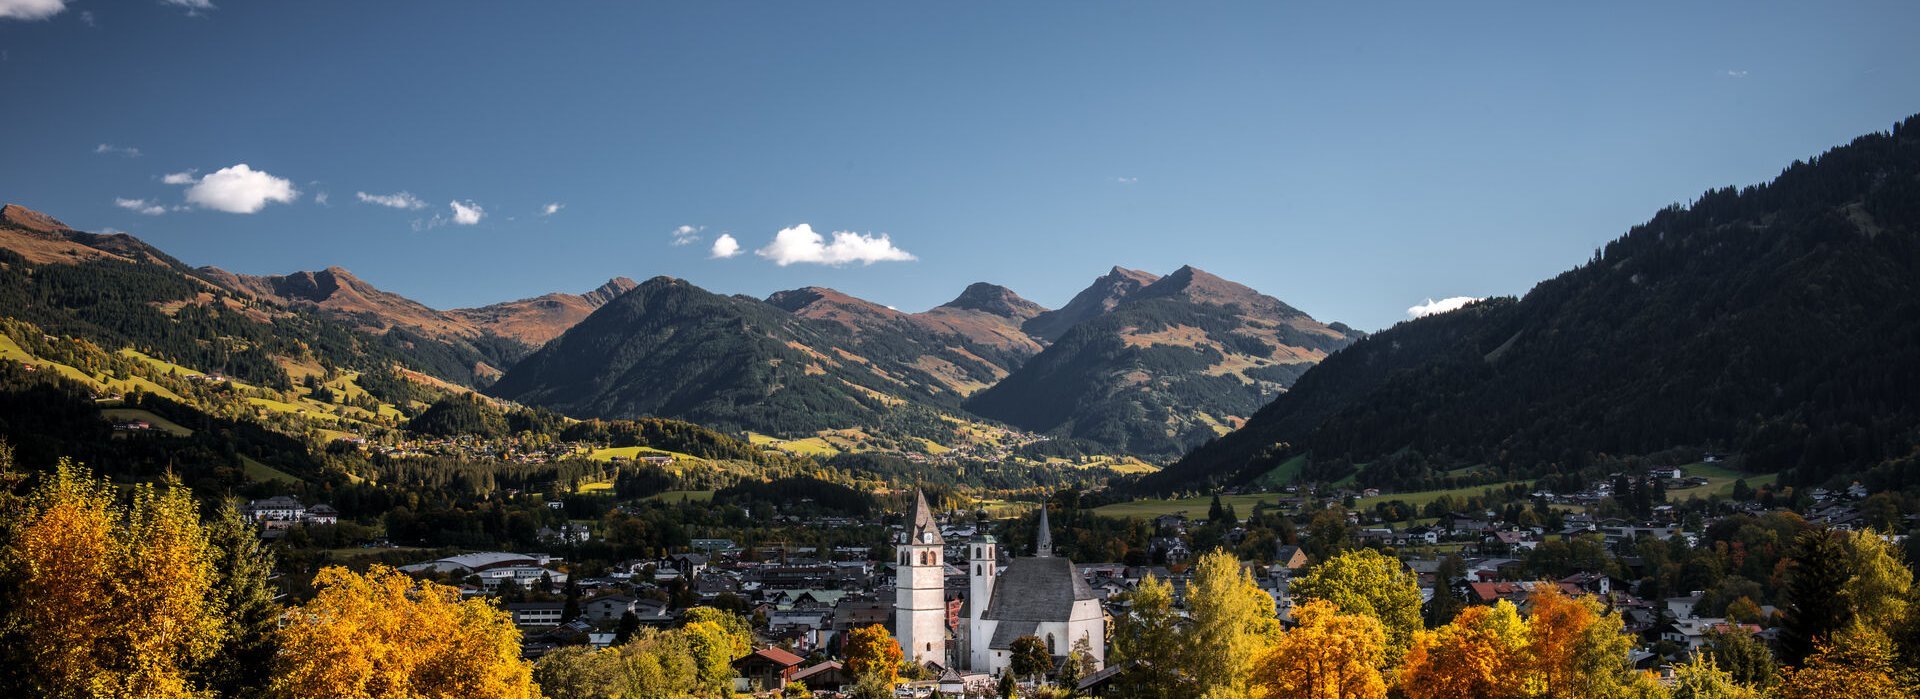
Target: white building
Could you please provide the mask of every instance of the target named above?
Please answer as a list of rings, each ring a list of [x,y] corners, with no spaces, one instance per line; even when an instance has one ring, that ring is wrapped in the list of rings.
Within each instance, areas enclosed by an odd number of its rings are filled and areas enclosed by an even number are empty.
[[[1069,559],[1053,556],[1049,520],[1044,508],[1041,512],[1034,555],[1001,565],[999,543],[990,535],[977,536],[967,543],[969,592],[956,633],[954,653],[946,653],[945,613],[940,552],[944,546],[923,496],[918,497],[912,522],[903,537],[916,543],[901,546],[896,624],[906,655],[920,663],[931,661],[950,669],[999,674],[1010,666],[1012,642],[1024,636],[1039,638],[1056,658],[1066,658],[1083,640],[1097,668],[1104,666],[1106,619],[1098,597]]]

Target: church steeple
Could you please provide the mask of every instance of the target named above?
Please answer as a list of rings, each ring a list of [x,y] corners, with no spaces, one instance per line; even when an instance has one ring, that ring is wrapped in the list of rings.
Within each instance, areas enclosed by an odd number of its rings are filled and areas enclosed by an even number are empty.
[[[916,490],[916,501],[905,532],[906,539],[905,543],[919,545],[939,544],[944,546],[944,539],[940,533],[940,529],[923,491]]]
[[[1039,519],[1035,542],[1035,556],[1042,558],[1052,557],[1052,539],[1048,514],[1045,501],[1043,498]]]

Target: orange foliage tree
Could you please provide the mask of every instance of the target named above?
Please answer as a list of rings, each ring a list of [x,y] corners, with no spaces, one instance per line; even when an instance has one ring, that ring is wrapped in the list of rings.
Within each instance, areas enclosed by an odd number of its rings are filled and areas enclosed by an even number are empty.
[[[390,568],[377,566],[362,575],[340,567],[324,568],[314,579],[318,594],[309,602],[288,612],[286,625],[280,631],[281,652],[273,691],[284,697],[394,698],[467,697],[490,699],[530,699],[540,695],[531,678],[531,665],[520,658],[519,633],[508,614],[484,599],[462,601],[456,588],[414,579]]]
[[[1410,699],[1508,699],[1528,696],[1527,673],[1530,631],[1511,603],[1502,600],[1492,607],[1476,606],[1467,608],[1445,627],[1417,633],[1397,680],[1400,690]]]
[[[846,658],[845,669],[856,678],[878,673],[890,684],[896,682],[904,654],[900,646],[883,625],[876,624],[849,630],[844,648]]]
[[[1331,602],[1315,599],[1294,610],[1295,629],[1281,635],[1270,650],[1257,662],[1252,680],[1254,697],[1277,699],[1384,699],[1387,687],[1379,671],[1386,661],[1386,633],[1378,618],[1365,614],[1344,614]]]

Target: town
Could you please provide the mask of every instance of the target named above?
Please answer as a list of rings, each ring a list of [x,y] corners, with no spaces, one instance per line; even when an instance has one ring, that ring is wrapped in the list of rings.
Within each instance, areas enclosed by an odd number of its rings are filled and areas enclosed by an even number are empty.
[[[1772,648],[1780,643],[1782,599],[1764,593],[1769,579],[1670,571],[1685,553],[1742,546],[1755,528],[1809,528],[1872,532],[1903,549],[1916,518],[1888,495],[1870,497],[1863,486],[1798,493],[1738,480],[1722,494],[1678,500],[1676,494],[1715,485],[1707,476],[1668,466],[1608,477],[1564,494],[1541,487],[1485,488],[1482,495],[1442,494],[1420,511],[1376,490],[1285,488],[1266,493],[1229,491],[1213,495],[1207,512],[1172,512],[1144,518],[1135,529],[1150,534],[1115,560],[1071,560],[1074,531],[1051,524],[1049,510],[1031,502],[1023,515],[1001,521],[976,508],[935,509],[915,490],[909,510],[854,516],[775,516],[780,525],[805,530],[878,532],[881,539],[829,548],[690,536],[677,550],[583,571],[561,554],[597,536],[586,522],[540,529],[541,552],[472,551],[400,566],[400,571],[457,586],[463,597],[493,597],[523,631],[522,655],[532,661],[563,647],[617,647],[642,628],[673,629],[696,607],[726,610],[750,620],[755,650],[733,660],[736,692],[779,693],[801,685],[817,695],[854,692],[857,679],[845,665],[849,634],[875,626],[888,630],[906,661],[897,693],[994,696],[1000,678],[1012,676],[1016,640],[1033,638],[1050,658],[1041,672],[1018,672],[1023,685],[1066,677],[1073,692],[1098,697],[1110,683],[1123,682],[1134,663],[1109,664],[1108,635],[1130,612],[1131,593],[1150,578],[1170,585],[1174,607],[1187,608],[1196,552],[1213,546],[1232,551],[1285,625],[1293,622],[1295,578],[1330,556],[1365,550],[1389,557],[1417,593],[1423,617],[1439,623],[1468,607],[1511,603],[1524,615],[1545,587],[1564,597],[1596,600],[1635,641],[1630,664],[1671,681],[1676,666],[1732,636]],[[307,506],[283,496],[249,502],[244,511],[265,538],[283,537],[289,528],[333,525],[339,513],[323,502]],[[1240,517],[1226,501],[1257,500],[1252,516]],[[1718,475],[1718,454],[1696,468]],[[1092,521],[1083,510],[1069,520]]]

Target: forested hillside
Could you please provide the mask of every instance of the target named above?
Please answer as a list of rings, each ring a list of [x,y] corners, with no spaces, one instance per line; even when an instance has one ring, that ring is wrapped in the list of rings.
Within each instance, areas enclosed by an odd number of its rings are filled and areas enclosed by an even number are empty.
[[[1306,477],[1330,482],[1353,474],[1362,485],[1410,488],[1448,469],[1484,463],[1505,478],[1578,470],[1606,456],[1647,454],[1674,448],[1734,453],[1754,472],[1781,471],[1788,484],[1821,483],[1845,474],[1865,478],[1875,490],[1920,484],[1920,189],[1920,116],[1788,168],[1769,184],[1709,191],[1688,206],[1671,206],[1598,251],[1589,262],[1539,285],[1520,299],[1493,299],[1459,311],[1401,323],[1327,359],[1235,433],[1202,447],[1142,484],[1148,490],[1257,477],[1296,456],[1307,456]]]

